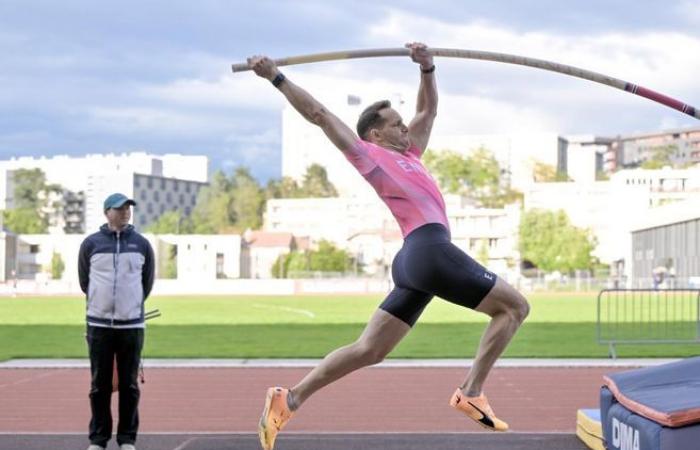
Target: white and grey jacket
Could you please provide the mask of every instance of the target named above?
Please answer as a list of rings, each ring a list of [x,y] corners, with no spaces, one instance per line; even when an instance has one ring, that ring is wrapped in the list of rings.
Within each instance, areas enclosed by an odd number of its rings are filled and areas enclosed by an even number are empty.
[[[78,262],[79,281],[82,290],[87,296],[86,319],[89,326],[121,328],[144,328],[144,303],[152,288],[154,279],[154,254],[149,242],[129,225],[119,233],[110,230],[106,224],[101,227],[100,231],[89,236],[84,240],[80,248]]]

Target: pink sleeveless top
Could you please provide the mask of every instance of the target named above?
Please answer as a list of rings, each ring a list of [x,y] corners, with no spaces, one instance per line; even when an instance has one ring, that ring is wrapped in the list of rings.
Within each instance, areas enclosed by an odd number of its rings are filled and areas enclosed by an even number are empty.
[[[430,223],[438,223],[443,225],[449,230],[444,201],[435,181],[428,172],[419,159],[421,153],[420,149],[412,145],[406,153],[402,154],[359,139],[354,146],[343,153],[350,162],[369,183],[389,208],[399,225],[404,237],[420,226]]]

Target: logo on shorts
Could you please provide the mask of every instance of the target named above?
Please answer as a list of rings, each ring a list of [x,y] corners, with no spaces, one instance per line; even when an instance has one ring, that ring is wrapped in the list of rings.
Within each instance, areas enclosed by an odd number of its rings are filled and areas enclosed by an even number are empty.
[[[484,272],[484,277],[488,279],[489,280],[493,280],[493,275],[487,272],[485,274]]]

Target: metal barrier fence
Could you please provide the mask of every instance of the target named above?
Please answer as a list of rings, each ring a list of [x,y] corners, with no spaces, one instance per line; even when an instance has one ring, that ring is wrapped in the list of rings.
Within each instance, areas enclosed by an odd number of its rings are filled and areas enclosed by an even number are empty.
[[[615,345],[620,344],[699,343],[700,343],[700,289],[604,289],[598,294],[597,313],[597,333],[598,343],[609,345],[609,357],[616,358]]]

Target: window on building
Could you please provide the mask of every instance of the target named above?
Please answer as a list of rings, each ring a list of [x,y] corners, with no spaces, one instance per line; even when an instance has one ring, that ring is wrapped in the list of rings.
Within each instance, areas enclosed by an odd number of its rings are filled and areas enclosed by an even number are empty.
[[[40,249],[40,246],[37,244],[31,244],[29,247],[31,255],[32,254],[34,254],[39,253]]]
[[[185,184],[185,191],[186,193],[190,193],[191,191],[191,187],[190,183],[186,183],[188,184]]]
[[[224,270],[224,254],[222,253],[217,253],[216,256],[216,277],[219,278],[226,278],[226,276]]]
[[[172,189],[176,192],[179,192],[179,183],[175,181],[174,184],[174,189]]]
[[[147,179],[147,186],[149,189],[153,188],[153,179],[149,177]]]
[[[160,181],[160,187],[161,189],[165,189],[166,187],[166,180],[163,178],[161,178]]]

